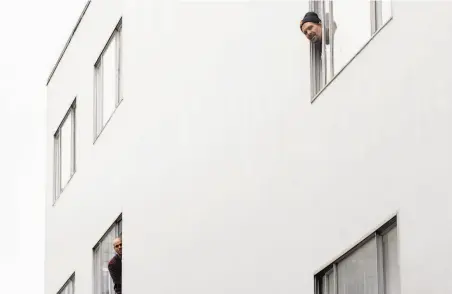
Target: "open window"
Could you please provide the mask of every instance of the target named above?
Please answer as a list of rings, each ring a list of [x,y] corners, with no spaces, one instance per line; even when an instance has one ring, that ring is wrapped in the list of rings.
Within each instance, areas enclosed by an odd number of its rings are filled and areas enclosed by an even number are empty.
[[[322,24],[322,41],[316,44],[311,43],[310,53],[311,67],[311,100],[313,101],[316,97],[323,89],[366,45],[372,38],[392,17],[391,4],[391,0],[373,0],[369,1],[355,0],[344,1],[328,0],[310,0],[310,11],[316,12],[320,19]]]
[[[115,294],[115,286],[110,274],[108,267],[109,263],[116,254],[114,249],[113,242],[117,237],[122,237],[122,217],[119,217],[104,235],[96,245],[93,250],[94,268],[94,294]]]
[[[315,276],[315,294],[360,294],[364,293],[387,294],[400,294],[400,282],[398,256],[398,248],[397,217],[394,218],[344,255],[328,266]]]

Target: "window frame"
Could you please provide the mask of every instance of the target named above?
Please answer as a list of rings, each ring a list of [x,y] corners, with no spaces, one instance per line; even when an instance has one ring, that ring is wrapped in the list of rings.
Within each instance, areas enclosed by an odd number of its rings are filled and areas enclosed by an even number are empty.
[[[53,176],[54,180],[53,185],[53,205],[58,200],[63,192],[69,184],[76,172],[76,121],[76,108],[77,96],[70,106],[53,136],[54,146],[53,159]],[[70,165],[70,175],[68,181],[62,187],[62,157],[61,159],[62,151],[61,132],[64,126],[67,121],[69,116],[71,120],[71,147],[70,156],[71,160]]]
[[[385,26],[387,22],[389,22],[392,18],[393,9],[392,8],[393,4],[393,0],[370,0],[371,10],[371,28],[372,36],[379,32],[379,30]],[[391,12],[391,16],[388,20],[384,21],[383,18],[383,1],[385,1],[389,3]]]
[[[327,56],[319,51],[326,52],[326,46],[323,40],[321,46],[310,43],[310,57],[311,73],[310,77],[311,101],[311,105],[320,95],[336,78],[363,50],[374,38],[393,18],[393,0],[369,0],[370,10],[371,35],[367,42],[350,58],[350,60],[335,73],[334,62],[334,45],[333,30],[324,28],[327,26],[322,25],[322,35],[324,36],[328,35],[330,48],[328,56]],[[334,20],[334,0],[309,0],[309,11],[313,11],[317,13],[322,22],[327,24],[329,29]],[[387,20],[383,21],[382,16],[382,5],[383,1],[388,1],[391,9],[391,15]],[[328,7],[329,13],[325,13],[325,7]],[[330,60],[330,65],[325,62],[327,58]],[[331,77],[327,77],[329,72],[331,73]]]
[[[115,237],[122,237],[122,213],[113,223],[96,243],[93,247],[92,251],[93,255],[92,254],[93,266],[93,286],[92,284],[93,290],[93,294],[104,294],[102,293],[96,293],[98,284],[103,282],[102,280],[102,276],[98,274],[98,263],[97,265],[98,258],[98,254],[102,254],[102,252],[99,252],[99,248],[101,248],[102,244],[111,232],[115,230]],[[110,285],[112,282],[111,277],[108,272],[109,281]],[[109,294],[114,294],[113,292]],[[109,257],[112,258],[113,256]]]
[[[109,37],[94,65],[94,84],[93,91],[94,89],[93,98],[93,143],[95,143],[113,116],[119,106],[123,100],[122,71],[122,44],[123,46],[122,37],[122,16]],[[103,64],[103,59],[105,52],[109,49],[111,45],[115,46],[115,90],[115,108],[109,116],[108,118],[104,119],[104,102],[103,90],[104,86],[103,81],[104,73]]]
[[[377,285],[379,294],[385,294],[385,272],[384,255],[383,248],[384,250],[383,238],[394,229],[397,230],[397,253],[399,250],[399,237],[397,215],[388,221],[382,226],[371,234],[366,237],[327,266],[314,275],[314,294],[338,294],[338,269],[337,271],[338,264],[359,250],[365,245],[372,241],[376,242],[376,256],[377,267],[376,271],[377,275]],[[334,291],[331,293],[324,290],[326,284],[325,279],[331,273],[333,273],[334,281]]]
[[[57,294],[63,294],[66,289],[67,286],[71,283],[72,283],[72,293],[68,293],[71,294],[75,294],[75,272],[72,273],[72,274],[59,290],[58,290]]]

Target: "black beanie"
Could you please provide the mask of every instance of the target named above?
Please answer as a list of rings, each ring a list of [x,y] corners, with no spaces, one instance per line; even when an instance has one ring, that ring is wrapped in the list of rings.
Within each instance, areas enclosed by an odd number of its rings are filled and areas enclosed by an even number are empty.
[[[321,23],[321,21],[318,16],[315,12],[307,12],[302,20],[301,25],[302,27],[304,23],[309,22],[315,23],[317,24]]]

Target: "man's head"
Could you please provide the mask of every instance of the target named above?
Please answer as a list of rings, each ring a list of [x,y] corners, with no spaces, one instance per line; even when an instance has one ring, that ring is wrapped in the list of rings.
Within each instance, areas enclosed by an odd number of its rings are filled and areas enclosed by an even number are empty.
[[[321,21],[318,16],[315,12],[308,12],[301,21],[300,24],[300,29],[311,42],[316,43],[321,42],[322,38],[322,26]]]
[[[118,255],[122,256],[122,239],[120,238],[115,238],[113,241],[113,246],[115,251]]]

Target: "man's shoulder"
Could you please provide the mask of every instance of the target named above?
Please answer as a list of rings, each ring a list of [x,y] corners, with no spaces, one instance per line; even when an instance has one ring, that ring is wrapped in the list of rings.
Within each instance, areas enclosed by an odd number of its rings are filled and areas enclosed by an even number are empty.
[[[116,255],[109,261],[109,265],[113,265],[117,263],[117,259],[118,260]]]

